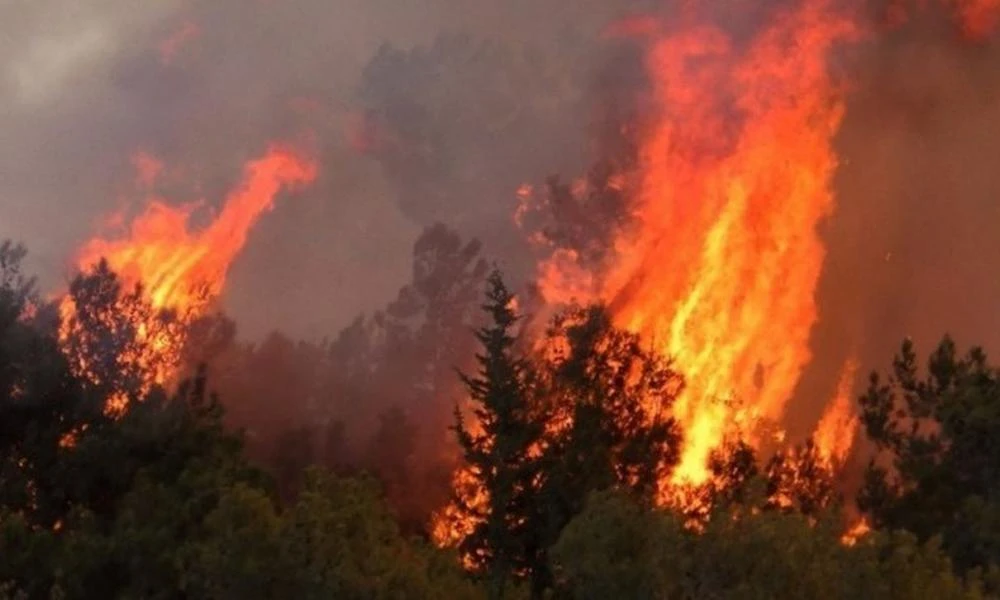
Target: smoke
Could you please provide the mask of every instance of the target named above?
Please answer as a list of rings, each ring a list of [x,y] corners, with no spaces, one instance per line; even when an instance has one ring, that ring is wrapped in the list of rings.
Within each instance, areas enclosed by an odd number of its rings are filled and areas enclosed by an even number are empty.
[[[1000,155],[1000,48],[995,43],[971,44],[961,39],[946,14],[929,14],[875,40],[851,57],[852,89],[837,146],[841,164],[835,181],[838,205],[824,232],[828,253],[818,294],[820,319],[813,336],[814,359],[801,384],[790,423],[803,436],[830,399],[840,364],[851,355],[858,357],[862,376],[873,370],[886,370],[903,337],[912,337],[925,356],[946,332],[962,346],[980,345],[1000,353],[1000,280],[995,275],[1000,257],[1000,238],[996,234],[1000,216],[1000,179],[996,174],[996,157]],[[855,389],[860,392],[867,379],[860,376]]]
[[[591,107],[584,101],[592,65],[600,61],[599,29],[617,14],[652,2],[489,1],[400,3],[390,0],[212,0],[167,0],[151,4],[106,0],[83,3],[60,0],[45,3],[8,1],[0,4],[0,101],[5,107],[0,122],[5,141],[0,152],[0,235],[28,242],[32,263],[48,290],[64,287],[72,253],[112,211],[143,200],[132,188],[132,158],[139,150],[163,162],[172,183],[159,191],[175,202],[202,198],[216,204],[236,179],[242,163],[277,138],[309,146],[321,159],[321,177],[309,193],[285,201],[254,230],[248,249],[235,265],[225,303],[246,336],[257,337],[277,326],[297,336],[334,332],[359,312],[383,304],[406,279],[411,244],[422,227],[440,219],[469,235],[483,237],[489,253],[519,265],[509,217],[517,184],[558,171],[579,172],[584,168]],[[360,153],[349,144],[352,119],[367,112],[381,119],[398,142],[391,156]],[[280,290],[280,302],[259,289]]]
[[[391,0],[166,0],[143,3],[126,0],[0,1],[0,237],[26,241],[31,264],[48,290],[64,289],[71,256],[110,213],[142,199],[133,185],[137,152],[163,164],[166,177],[157,191],[176,203],[201,198],[216,204],[238,178],[241,165],[277,138],[311,149],[320,163],[320,177],[307,192],[285,199],[256,226],[229,279],[224,308],[236,319],[241,337],[261,339],[271,329],[283,329],[293,338],[333,336],[356,316],[383,307],[410,278],[413,241],[437,220],[484,243],[483,252],[516,276],[530,273],[531,257],[511,222],[517,186],[558,172],[571,181],[598,159],[621,152],[618,126],[629,119],[642,77],[636,50],[601,38],[611,20],[665,4],[659,0],[435,0],[407,3]],[[869,41],[843,58],[852,89],[837,146],[841,163],[835,182],[838,209],[824,227],[827,255],[818,296],[820,316],[811,344],[814,356],[789,411],[792,438],[809,433],[833,393],[842,362],[856,356],[862,371],[884,367],[904,335],[926,348],[945,332],[1000,352],[1000,279],[995,274],[1000,253],[1000,183],[994,162],[1000,154],[1000,45],[961,42],[948,16],[930,14]],[[755,29],[733,9],[734,29]]]

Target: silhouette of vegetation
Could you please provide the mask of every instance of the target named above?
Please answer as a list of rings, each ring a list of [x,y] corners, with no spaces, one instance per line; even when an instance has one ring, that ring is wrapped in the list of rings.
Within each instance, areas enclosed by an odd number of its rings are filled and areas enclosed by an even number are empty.
[[[943,548],[961,570],[987,568],[997,562],[1000,551],[1000,414],[1000,370],[989,363],[985,351],[975,347],[961,355],[953,341],[946,337],[927,358],[922,370],[912,341],[904,341],[888,375],[872,374],[869,387],[861,399],[863,427],[879,452],[869,463],[858,499],[860,509],[870,514],[875,527],[910,530],[920,541],[940,537]]]
[[[191,376],[169,386],[149,385],[140,363],[122,363],[118,352],[141,351],[144,334],[129,317],[160,318],[137,289],[128,290],[104,264],[74,280],[70,293],[76,308],[68,335],[57,306],[42,301],[22,267],[23,247],[0,245],[0,598],[664,598],[988,598],[999,590],[996,452],[1000,373],[977,348],[961,355],[947,338],[920,369],[912,344],[905,342],[889,377],[875,375],[860,402],[866,432],[875,451],[856,502],[874,529],[865,536],[844,538],[847,522],[833,474],[811,442],[783,449],[765,460],[738,439],[712,457],[713,485],[701,491],[699,510],[692,514],[658,502],[661,483],[676,465],[682,436],[670,414],[684,382],[669,360],[648,350],[637,337],[616,328],[601,307],[572,308],[557,316],[540,336],[518,312],[516,299],[497,272],[487,277],[476,246],[462,243],[444,229],[432,229],[418,249],[414,280],[382,315],[354,322],[331,343],[305,345],[275,334],[256,347],[237,343],[232,322],[217,314],[183,332],[184,361],[211,356],[211,368],[185,367]],[[428,498],[444,507],[450,474],[460,465],[483,496],[455,498],[456,514],[472,523],[451,551],[430,543]],[[441,415],[446,398],[451,403],[454,440],[449,459]],[[485,277],[487,294],[481,317],[473,311]],[[127,399],[115,412],[107,410],[111,395]],[[371,392],[371,405],[351,412]]]

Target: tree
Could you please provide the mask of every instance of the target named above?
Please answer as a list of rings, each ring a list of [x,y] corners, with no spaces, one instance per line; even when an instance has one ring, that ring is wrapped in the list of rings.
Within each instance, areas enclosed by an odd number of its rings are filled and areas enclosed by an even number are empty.
[[[387,496],[392,504],[399,508],[402,518],[418,522],[421,516],[413,504],[413,496],[420,483],[413,475],[414,471],[412,460],[416,449],[417,427],[406,413],[398,406],[393,406],[380,415],[378,429],[369,442],[365,459],[368,464],[384,484]]]
[[[545,549],[555,542],[563,528],[580,512],[587,497],[592,492],[613,489],[625,491],[644,504],[652,505],[678,459],[680,432],[669,410],[684,384],[681,376],[672,369],[668,360],[643,346],[638,336],[615,328],[606,312],[600,306],[568,312],[557,319],[549,333],[548,348],[556,349],[543,365],[544,412],[550,415],[550,427],[541,464],[543,473],[540,493],[540,521],[535,530],[543,560]],[[546,569],[540,568],[533,579],[533,588],[536,594],[551,583]]]
[[[456,407],[454,428],[466,463],[481,490],[489,497],[484,507],[465,504],[460,508],[478,524],[459,547],[463,555],[486,574],[492,599],[503,597],[509,581],[516,574],[530,568],[526,536],[532,523],[534,483],[537,462],[532,453],[542,434],[542,424],[530,413],[530,371],[527,362],[515,354],[513,329],[518,319],[513,307],[514,297],[507,289],[499,272],[495,271],[489,276],[484,309],[492,322],[476,332],[484,351],[476,356],[480,367],[475,375],[461,375],[473,406],[474,424],[467,425],[461,411]]]
[[[42,306],[34,294],[32,282],[21,273],[20,263],[25,254],[22,248],[0,243],[0,507],[22,517],[28,527],[52,528],[67,515],[75,499],[70,493],[70,486],[89,476],[72,470],[69,465],[75,449],[67,443],[82,431],[99,432],[110,422],[104,412],[104,396],[94,390],[86,388],[71,372],[58,344],[54,324],[32,317],[33,308]]]
[[[293,597],[298,590],[296,584],[302,577],[290,565],[284,554],[281,517],[272,498],[259,488],[242,483],[230,484],[223,483],[216,505],[205,517],[197,534],[181,541],[181,546],[171,550],[183,561],[184,569],[179,575],[182,588],[188,597],[198,597],[239,600],[243,599]]]
[[[815,521],[799,513],[755,510],[755,506],[767,501],[762,494],[753,501],[717,510],[699,532],[683,526],[682,516],[643,506],[618,492],[592,494],[583,511],[567,525],[551,553],[559,597],[581,600],[611,598],[659,599],[686,598],[711,598],[723,600],[773,600],[786,598],[908,600],[916,598],[981,599],[978,581],[964,582],[953,574],[949,560],[934,543],[920,544],[909,534],[878,534],[849,547],[840,542],[839,515],[825,511]]]
[[[785,510],[792,510],[808,516],[816,515],[839,501],[834,485],[832,469],[820,454],[818,448],[812,439],[808,439],[803,445],[777,452],[768,463],[765,469],[769,505]]]
[[[669,590],[676,587],[685,567],[684,544],[687,540],[682,526],[667,513],[652,512],[620,491],[607,490],[590,495],[582,511],[569,522],[552,548],[550,554],[558,598],[571,598],[578,600],[617,598],[643,599],[670,598]]]
[[[117,410],[148,392],[153,383],[163,385],[183,359],[185,331],[175,312],[153,308],[140,283],[129,289],[102,259],[88,271],[80,274],[71,282],[68,296],[61,305],[62,318],[60,334],[63,350],[75,375],[106,398],[109,407]]]
[[[858,500],[859,507],[870,514],[874,527],[907,530],[923,542],[940,533],[946,550],[961,570],[990,565],[1000,556],[1000,371],[988,363],[986,354],[977,347],[960,356],[953,341],[946,337],[928,358],[924,372],[920,370],[913,342],[905,340],[887,378],[873,372],[867,392],[861,398],[862,420],[868,437],[882,454],[870,462]]]
[[[292,572],[298,574],[298,589],[290,597],[309,599],[340,598],[351,600],[446,597],[464,599],[482,598],[480,592],[462,575],[456,561],[445,565],[437,551],[404,539],[375,482],[366,478],[342,478],[329,475],[317,469],[310,469],[306,474],[302,492],[283,517],[283,553]]]
[[[442,34],[428,44],[405,50],[388,44],[381,46],[364,69],[359,86],[359,103],[374,136],[365,147],[382,165],[389,183],[395,188],[402,213],[422,224],[441,219],[462,225],[463,230],[494,236],[504,231],[507,221],[507,192],[526,178],[534,179],[545,174],[536,153],[527,150],[547,148],[546,155],[567,157],[586,144],[566,138],[569,132],[579,132],[580,96],[585,71],[566,57],[585,48],[562,39],[557,53],[493,39],[478,39],[462,34]],[[469,204],[471,196],[482,200]]]
[[[309,467],[317,464],[317,457],[315,440],[316,434],[315,430],[307,425],[301,425],[280,433],[275,441],[273,454],[270,466],[276,480],[281,495],[287,499],[293,498],[298,491],[304,471]]]

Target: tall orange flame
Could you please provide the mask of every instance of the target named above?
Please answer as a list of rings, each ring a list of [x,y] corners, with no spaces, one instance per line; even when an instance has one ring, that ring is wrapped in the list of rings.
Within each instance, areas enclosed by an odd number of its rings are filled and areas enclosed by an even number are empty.
[[[190,222],[199,204],[195,203],[174,207],[157,200],[151,202],[146,212],[133,221],[127,238],[112,240],[96,238],[86,243],[78,253],[77,263],[85,268],[103,258],[127,282],[144,284],[155,308],[180,308],[188,306],[195,300],[197,286],[206,286],[210,295],[217,295],[223,288],[229,266],[245,244],[249,230],[264,212],[272,209],[275,196],[282,187],[308,184],[315,178],[315,166],[290,150],[273,147],[262,157],[246,164],[242,183],[228,196],[220,213],[208,226],[198,231],[191,231]]]
[[[203,314],[211,300],[222,291],[230,265],[245,244],[250,229],[264,212],[272,208],[275,196],[282,188],[306,185],[316,177],[316,165],[291,150],[274,146],[262,157],[251,161],[245,166],[242,183],[228,195],[220,213],[206,226],[197,230],[191,224],[199,203],[171,206],[160,200],[152,200],[145,212],[132,221],[126,236],[115,239],[94,238],[85,244],[75,259],[80,269],[88,268],[103,258],[128,288],[140,284],[153,309],[176,311],[181,319],[189,321]],[[144,358],[144,368],[149,374],[149,383],[163,384],[171,375],[171,367],[179,349],[172,338],[152,337],[153,324],[138,327],[138,335],[150,335],[146,350],[154,354]],[[68,325],[76,309],[68,295],[62,300],[63,338],[73,334]]]
[[[807,338],[816,319],[815,290],[825,253],[815,227],[834,209],[830,183],[837,161],[831,142],[843,114],[842,89],[830,74],[829,57],[836,44],[856,36],[855,24],[821,0],[782,12],[745,48],[712,23],[688,23],[654,43],[647,59],[659,115],[641,150],[642,178],[637,215],[640,229],[616,240],[617,260],[599,285],[597,296],[610,305],[620,325],[639,333],[675,359],[689,386],[674,409],[686,435],[675,484],[701,484],[709,477],[708,458],[729,433],[763,419],[778,420],[810,357]],[[552,275],[567,272],[556,263],[544,264],[542,290],[555,301],[562,286]]]
[[[853,446],[858,426],[858,420],[853,411],[854,404],[852,394],[859,363],[854,359],[849,359],[842,368],[834,400],[827,407],[816,429],[814,436],[815,442],[822,458],[831,466],[838,466],[843,464]]]

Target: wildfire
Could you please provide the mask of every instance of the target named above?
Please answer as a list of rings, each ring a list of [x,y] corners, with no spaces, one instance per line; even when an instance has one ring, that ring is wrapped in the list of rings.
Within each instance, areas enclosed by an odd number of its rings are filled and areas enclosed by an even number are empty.
[[[676,361],[689,386],[674,408],[685,433],[685,446],[672,485],[700,485],[709,477],[708,456],[734,430],[762,420],[778,420],[810,356],[807,338],[816,319],[815,290],[825,253],[815,228],[834,209],[830,180],[838,161],[830,144],[843,114],[842,88],[830,73],[828,58],[836,45],[857,35],[855,24],[823,1],[811,1],[779,14],[745,47],[712,23],[686,22],[651,45],[647,62],[659,114],[641,149],[642,180],[635,214],[641,228],[615,241],[617,259],[598,285],[597,296],[610,306],[619,324],[642,335]],[[542,266],[542,289],[554,301],[565,286],[553,277],[581,281],[552,261]]]
[[[853,445],[858,423],[857,418],[853,412],[853,404],[852,390],[858,367],[857,360],[850,359],[843,366],[834,399],[828,406],[816,429],[814,438],[821,457],[832,466],[843,464]]]
[[[839,163],[832,143],[843,118],[846,85],[832,65],[836,48],[875,32],[844,4],[830,0],[800,0],[777,7],[748,9],[768,12],[751,37],[744,27],[733,33],[706,17],[705,2],[684,3],[680,16],[670,21],[641,15],[613,23],[602,32],[605,38],[630,38],[648,45],[646,60],[654,111],[641,132],[637,171],[615,173],[613,188],[627,198],[627,218],[606,228],[600,200],[592,203],[585,190],[571,189],[576,204],[564,197],[540,198],[530,184],[519,187],[514,221],[547,256],[537,268],[537,291],[551,308],[575,302],[606,304],[618,325],[636,333],[673,361],[687,385],[672,408],[683,435],[679,466],[660,483],[659,502],[685,509],[706,509],[702,492],[723,483],[713,478],[709,459],[734,439],[756,446],[785,439],[781,425],[787,405],[811,357],[808,338],[818,317],[815,296],[826,252],[816,228],[836,209],[831,179]],[[835,394],[805,449],[789,455],[778,505],[824,500],[824,481],[800,470],[800,464],[832,473],[846,461],[858,429],[851,394],[859,364],[852,358],[843,365]],[[1000,22],[1000,0],[944,0],[955,12],[966,37],[983,38]],[[471,527],[446,510],[434,522],[434,538],[442,545],[456,545]],[[467,470],[456,472],[454,491],[467,505],[482,506],[486,497]],[[525,223],[541,202],[550,223],[539,228]],[[911,6],[906,0],[891,3],[894,23],[903,23]],[[870,528],[861,520],[844,535],[844,544],[852,544]],[[544,354],[548,342],[536,339],[533,350]],[[737,4],[734,11],[754,5]]]
[[[114,239],[94,238],[81,247],[75,260],[79,268],[88,269],[103,258],[120,278],[126,291],[140,285],[143,297],[153,311],[171,311],[176,321],[166,328],[159,323],[154,313],[138,309],[124,315],[124,321],[135,328],[136,344],[120,358],[143,373],[145,386],[168,383],[178,360],[185,326],[207,310],[211,301],[222,291],[229,267],[246,242],[249,230],[263,213],[272,208],[275,196],[281,189],[309,184],[316,176],[316,167],[310,162],[287,148],[273,147],[263,157],[250,161],[245,167],[241,183],[228,195],[221,210],[209,224],[199,229],[191,225],[201,203],[172,206],[159,199],[152,200],[145,211],[131,222],[125,235]],[[79,348],[71,342],[87,335],[79,321],[73,299],[68,294],[61,302],[62,323],[61,336],[64,348]],[[69,351],[71,362],[82,375],[94,376],[85,353]],[[150,170],[140,169],[142,179],[147,179]]]
[[[847,546],[854,546],[857,542],[871,531],[871,527],[866,518],[862,518],[848,529],[841,538],[841,542]]]
[[[487,513],[489,505],[489,493],[479,485],[479,480],[470,466],[463,466],[456,470],[452,479],[452,487],[456,497],[461,499],[462,507],[453,502],[448,503],[433,516],[431,527],[431,539],[441,547],[458,547],[463,540],[473,533],[480,522],[470,515]],[[474,565],[469,558],[465,557],[462,562],[466,568],[472,569]]]

